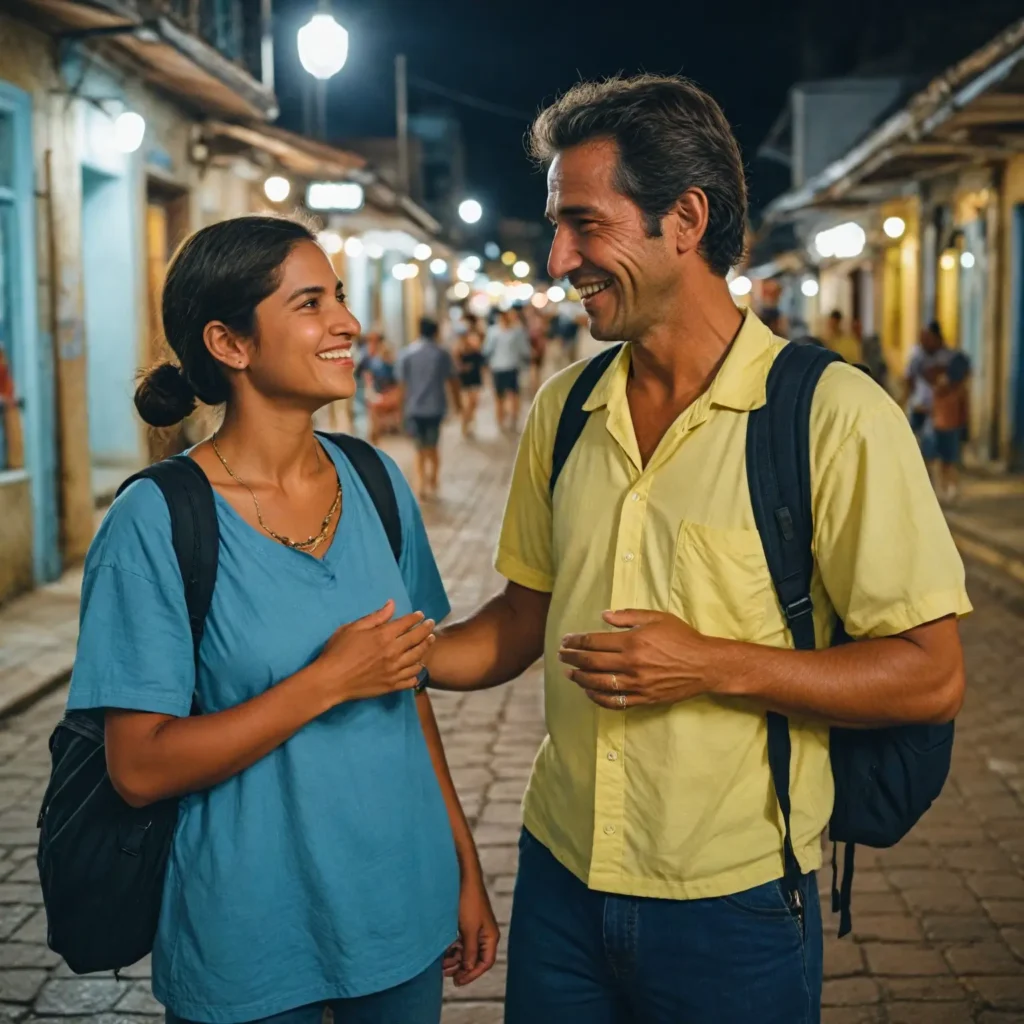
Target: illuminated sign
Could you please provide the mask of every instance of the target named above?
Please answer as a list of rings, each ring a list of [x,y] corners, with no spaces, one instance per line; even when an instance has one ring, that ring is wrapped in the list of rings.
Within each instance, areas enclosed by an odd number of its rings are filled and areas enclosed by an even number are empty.
[[[309,184],[306,195],[306,206],[312,210],[353,211],[361,209],[364,203],[364,188],[356,182],[314,182]]]

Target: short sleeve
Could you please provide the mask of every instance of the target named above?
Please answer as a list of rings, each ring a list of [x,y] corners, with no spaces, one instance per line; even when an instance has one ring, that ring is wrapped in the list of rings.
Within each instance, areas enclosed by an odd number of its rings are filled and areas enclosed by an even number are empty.
[[[405,478],[395,462],[388,456],[381,453],[394,487],[399,510],[402,529],[402,545],[399,568],[413,608],[439,624],[449,615],[451,608],[427,535],[418,504]]]
[[[509,581],[533,590],[548,593],[553,589],[555,572],[552,549],[552,506],[549,489],[555,421],[561,407],[561,387],[551,388],[560,381],[556,378],[543,387],[530,411],[518,450],[502,524],[495,561],[496,570]]]
[[[182,583],[171,540],[169,511],[156,485],[146,480],[133,484],[110,508],[87,556],[81,597],[79,637],[68,702],[68,710],[108,707],[182,716],[190,713],[195,683],[192,643]]]
[[[916,441],[905,416],[886,394],[852,367],[847,374],[828,371],[819,386],[812,411],[812,474],[815,555],[826,591],[848,633],[855,638],[890,636],[949,615],[963,616],[972,610],[966,591],[964,567],[934,493]]]

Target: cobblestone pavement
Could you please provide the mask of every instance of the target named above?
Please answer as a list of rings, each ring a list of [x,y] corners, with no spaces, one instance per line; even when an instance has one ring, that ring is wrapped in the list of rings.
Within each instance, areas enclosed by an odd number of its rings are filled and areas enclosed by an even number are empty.
[[[859,851],[854,897],[854,935],[841,941],[834,939],[835,918],[826,914],[824,1024],[1007,1024],[1024,1021],[1024,624],[1011,602],[979,583],[971,591],[978,611],[963,624],[971,688],[959,723],[953,776],[939,802],[907,840],[889,852]],[[48,769],[46,738],[62,707],[65,692],[57,690],[15,717],[0,721],[0,1023],[45,1021],[72,1016],[98,1024],[150,1021],[161,1010],[150,996],[145,963],[123,977],[73,978],[45,947],[45,925],[34,866],[35,816]],[[542,733],[540,681],[535,671],[509,687],[464,697],[440,694],[435,701],[455,779],[474,827],[499,920],[507,927],[515,866],[520,796]],[[484,430],[479,441],[465,443],[449,430],[441,500],[425,508],[425,519],[457,615],[471,609],[499,585],[490,560],[515,443]],[[444,1024],[493,1024],[501,1020],[504,962],[468,990],[447,992]],[[391,450],[407,466],[412,452],[398,442]]]

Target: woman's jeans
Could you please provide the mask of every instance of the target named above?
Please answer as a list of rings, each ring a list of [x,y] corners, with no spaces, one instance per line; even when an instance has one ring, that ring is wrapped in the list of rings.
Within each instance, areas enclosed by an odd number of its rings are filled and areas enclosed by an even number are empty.
[[[800,889],[804,909],[802,919],[790,910],[777,881],[726,897],[686,900],[636,898],[593,891],[563,867],[539,841],[523,830],[509,936],[506,1024],[783,1024],[819,1024],[822,975],[822,931],[820,907],[814,874],[803,876]]]
[[[251,1024],[321,1024],[325,1006],[329,1006],[333,1013],[335,1024],[439,1024],[442,1004],[443,976],[441,961],[439,959],[423,973],[402,984],[378,993],[349,999],[333,1000],[325,1004],[315,1004],[294,1009]],[[168,1011],[165,1017],[166,1024],[190,1024]]]

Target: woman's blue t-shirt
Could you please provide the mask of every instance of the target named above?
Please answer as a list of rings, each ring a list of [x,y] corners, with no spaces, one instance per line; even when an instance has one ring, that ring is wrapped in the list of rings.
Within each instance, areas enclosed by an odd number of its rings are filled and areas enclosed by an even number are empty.
[[[153,994],[182,1019],[229,1024],[271,1016],[310,1003],[377,992],[402,983],[425,970],[456,937],[459,877],[449,820],[410,691],[344,704],[317,718],[261,761],[212,789],[183,798],[169,865],[153,962]],[[180,574],[172,547],[168,509],[156,485],[146,480],[131,485],[109,510],[88,554],[82,596],[80,636],[68,708],[112,707],[188,716],[194,689],[203,713],[220,711],[249,700],[313,661],[336,629],[395,599],[397,617],[416,609],[440,622],[450,609],[415,501],[395,463],[384,457],[398,497],[403,531],[401,562],[396,564],[379,517],[362,483],[339,449],[326,443],[343,487],[343,511],[335,538],[322,561],[279,545],[247,524],[221,496],[216,497],[220,537],[218,576],[196,673]]]

